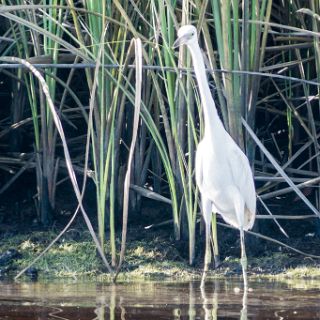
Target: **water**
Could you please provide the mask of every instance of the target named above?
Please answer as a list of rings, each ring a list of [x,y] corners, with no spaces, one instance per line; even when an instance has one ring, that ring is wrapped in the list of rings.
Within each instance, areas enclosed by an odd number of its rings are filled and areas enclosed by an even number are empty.
[[[320,319],[320,281],[294,281],[290,282],[250,281],[250,289],[247,296],[243,296],[241,281],[222,281],[208,282],[205,289],[201,291],[199,287],[199,282],[143,282],[112,284],[78,282],[72,283],[39,282],[33,283],[0,283],[0,319],[18,320],[23,319],[29,320],[56,319],[64,320],[69,319],[88,320],[86,319],[111,320],[148,319],[152,320],[161,319],[190,320],[203,319]]]

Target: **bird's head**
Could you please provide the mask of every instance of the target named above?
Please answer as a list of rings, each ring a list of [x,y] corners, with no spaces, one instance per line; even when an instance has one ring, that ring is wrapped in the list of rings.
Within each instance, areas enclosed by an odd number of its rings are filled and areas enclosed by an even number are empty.
[[[197,30],[194,26],[190,25],[186,25],[179,28],[177,35],[178,33],[178,37],[176,40],[173,45],[173,48],[175,48],[184,44],[188,45],[194,42],[197,42]]]

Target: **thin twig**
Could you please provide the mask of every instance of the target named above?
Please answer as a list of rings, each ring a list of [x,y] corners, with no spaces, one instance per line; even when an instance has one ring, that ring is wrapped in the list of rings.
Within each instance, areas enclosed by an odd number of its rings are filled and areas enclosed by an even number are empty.
[[[272,215],[274,216],[266,215],[262,215],[258,214],[260,215],[256,215],[256,219],[273,219],[273,218],[285,220],[297,220],[310,219],[319,218],[315,215]]]
[[[116,270],[113,280],[115,282],[118,275],[121,269],[125,254],[126,246],[127,227],[128,217],[129,191],[130,186],[131,170],[132,164],[136,141],[139,125],[139,119],[141,103],[141,97],[142,75],[142,48],[141,39],[137,38],[133,42],[135,46],[136,68],[136,86],[135,103],[135,107],[133,123],[133,128],[131,146],[130,145],[126,176],[125,174],[124,189],[123,216],[122,238],[120,255],[119,259],[119,263]]]
[[[268,199],[281,195],[286,194],[290,192],[294,192],[295,191],[291,186],[282,189],[271,192],[268,193],[260,196],[262,200],[263,199]],[[311,179],[296,185],[296,188],[301,189],[311,185],[316,184],[320,182],[320,177],[316,177],[318,178]]]
[[[135,185],[131,184],[130,187],[131,189],[135,191],[141,195],[150,199],[151,199],[169,204],[170,205],[172,205],[172,200],[161,195],[157,193],[142,187]]]
[[[277,220],[276,218],[269,209],[267,205],[265,203],[258,194],[257,197],[260,202],[268,213],[269,215],[274,221],[279,228],[282,233],[288,238],[289,238],[288,234],[286,232]]]
[[[279,79],[302,83],[316,86],[320,86],[320,83],[316,81],[301,79],[293,77],[276,74],[254,71],[228,70],[220,69],[216,69],[206,68],[206,72],[211,74],[215,72],[218,73],[226,73],[257,76]],[[32,64],[36,68],[50,68],[73,69],[78,69],[95,68],[97,64],[93,63],[74,63],[76,64],[59,63],[55,64],[51,63],[44,63],[40,64]],[[174,67],[169,67],[150,65],[142,65],[142,69],[149,70],[154,70],[172,72],[176,73],[178,69],[178,71],[184,73],[190,72],[192,74],[194,73],[192,68],[179,67],[173,68]],[[21,65],[12,63],[0,63],[0,69],[14,69],[27,68]],[[123,68],[123,66],[116,64],[106,64],[102,66],[106,69],[118,69]],[[128,65],[128,68],[135,68],[135,65]]]

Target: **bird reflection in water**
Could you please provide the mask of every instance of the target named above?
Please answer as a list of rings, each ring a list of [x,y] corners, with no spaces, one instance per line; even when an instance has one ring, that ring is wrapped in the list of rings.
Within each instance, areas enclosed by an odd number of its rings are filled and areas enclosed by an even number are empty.
[[[213,293],[210,293],[211,297],[209,299],[206,291],[206,287],[203,286],[202,285],[200,289],[202,301],[203,302],[204,318],[206,320],[214,320],[218,319],[218,313],[219,299],[218,301],[219,293],[219,282],[215,281],[214,285],[214,289]],[[247,299],[248,291],[244,289],[242,299],[242,308],[240,311],[239,319],[243,320],[247,320]],[[192,320],[196,318],[191,318]]]
[[[148,319],[155,318],[180,320],[184,319],[193,320],[199,319],[212,320],[220,319],[218,317],[231,316],[236,319],[247,320],[247,308],[248,294],[247,290],[242,291],[242,297],[239,290],[233,290],[222,288],[220,281],[215,281],[213,286],[207,286],[199,288],[199,282],[190,282],[183,290],[183,295],[177,295],[177,302],[167,303],[163,304],[160,297],[158,305],[156,301],[151,304],[145,301],[138,303],[130,304],[122,295],[122,290],[117,290],[117,285],[112,285],[110,292],[109,290],[110,295],[100,296],[97,301],[97,306],[95,310],[96,315],[95,320],[114,320],[119,319],[124,320],[132,319],[136,317],[140,319]],[[219,295],[220,297],[220,305],[221,307],[219,311]]]

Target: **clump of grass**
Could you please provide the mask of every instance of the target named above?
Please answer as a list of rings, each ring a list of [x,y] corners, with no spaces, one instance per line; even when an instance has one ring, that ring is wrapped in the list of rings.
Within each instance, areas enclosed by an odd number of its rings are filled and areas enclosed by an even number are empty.
[[[34,264],[34,267],[40,271],[40,275],[46,277],[75,277],[87,275],[96,275],[101,267],[101,261],[97,256],[95,246],[88,235],[84,235],[81,241],[76,241],[65,237],[52,248],[50,249],[48,253]],[[18,250],[22,257],[11,262],[13,269],[19,270],[24,268],[36,258],[47,246],[54,237],[55,236],[54,232],[47,231],[45,232],[36,232],[31,235],[23,234],[10,237],[1,241],[0,252],[5,252],[6,250],[14,248]]]
[[[200,276],[194,269],[188,268],[186,264],[180,262],[166,261],[162,262],[148,263],[142,265],[138,268],[127,274],[127,276],[134,278],[160,279],[167,278],[175,279],[178,278],[188,280]]]
[[[306,266],[300,266],[295,268],[291,268],[286,271],[283,276],[287,278],[304,279],[320,279],[320,268],[318,267],[312,267],[308,266],[304,265]]]
[[[35,263],[34,267],[42,271],[42,274],[46,276],[68,277],[70,276],[74,277],[86,275],[96,275],[101,267],[101,263],[97,256],[94,243],[88,239],[79,242],[77,241],[64,239],[52,248],[49,251],[45,256]],[[19,239],[21,242],[17,246],[17,248],[22,255],[22,259],[16,260],[16,267],[19,269],[26,267],[36,256],[44,250],[47,245],[47,242],[41,240],[47,235],[44,233],[39,233],[39,239],[28,237],[24,239]]]

